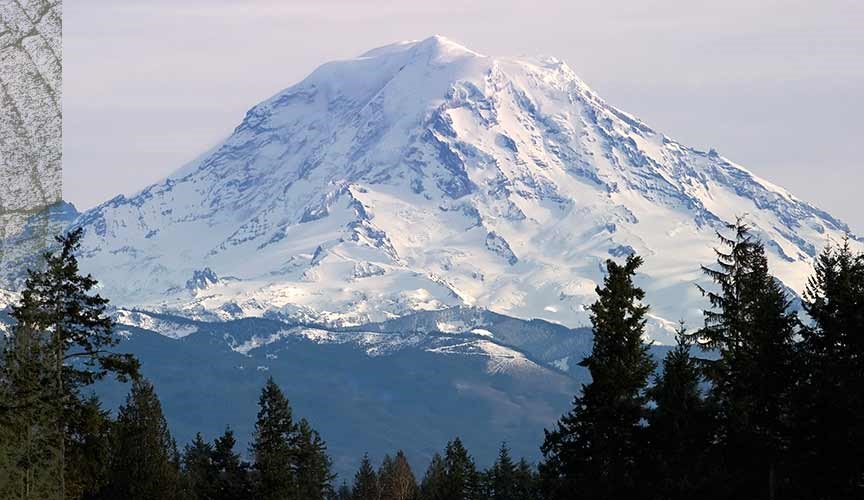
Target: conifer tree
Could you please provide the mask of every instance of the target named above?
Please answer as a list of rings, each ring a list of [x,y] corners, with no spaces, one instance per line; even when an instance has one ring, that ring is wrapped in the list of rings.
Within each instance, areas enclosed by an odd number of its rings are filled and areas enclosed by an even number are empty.
[[[590,307],[594,333],[593,352],[579,364],[589,370],[592,380],[574,400],[574,408],[559,421],[555,429],[546,432],[545,441],[541,449],[544,455],[541,472],[545,493],[550,499],[570,498],[576,490],[585,498],[622,498],[634,495],[637,488],[637,466],[645,401],[644,389],[655,366],[642,339],[648,307],[640,303],[645,293],[633,283],[633,278],[643,259],[632,254],[623,266],[609,260],[603,286],[596,289],[599,299]]]
[[[332,498],[335,500],[352,500],[352,492],[351,487],[349,487],[347,483],[343,481],[339,488],[336,491]]]
[[[420,490],[420,498],[423,500],[450,500],[449,494],[447,472],[444,460],[439,453],[435,453],[421,483]]]
[[[653,494],[654,498],[670,500],[693,498],[702,494],[708,471],[705,454],[711,438],[710,415],[700,389],[702,378],[698,360],[691,356],[692,341],[682,323],[676,335],[677,345],[665,355],[662,372],[655,376],[655,382],[648,392],[656,407],[649,413],[648,441],[642,466],[652,471],[649,476],[653,484]]]
[[[297,455],[294,445],[297,430],[289,404],[281,390],[271,377],[266,383],[259,399],[259,409],[251,449],[257,474],[256,483],[256,496],[263,500],[285,500],[294,498],[297,490],[297,479],[296,475]]]
[[[481,484],[479,475],[473,460],[458,437],[447,444],[445,452],[444,461],[446,480],[445,484],[448,497],[453,500],[479,500]]]
[[[368,454],[364,454],[360,467],[355,475],[352,493],[352,500],[380,500],[380,487],[377,475],[371,464]]]
[[[114,423],[111,419],[109,411],[104,409],[96,396],[92,395],[75,408],[76,414],[70,421],[68,440],[67,481],[67,497],[78,499],[95,499],[99,497],[109,481],[112,451],[112,432]]]
[[[197,433],[192,443],[185,446],[182,458],[182,468],[186,493],[185,497],[191,500],[210,500],[214,498],[217,478],[217,472],[213,460],[214,451],[212,445],[203,439],[200,433]]]
[[[249,475],[249,465],[241,461],[240,455],[234,451],[236,444],[233,431],[229,428],[214,442],[212,456],[213,465],[216,475],[215,484],[213,496],[214,500],[232,500],[242,498],[251,498],[253,493]]]
[[[297,459],[297,498],[312,500],[324,500],[331,492],[330,482],[336,477],[331,471],[331,461],[327,454],[326,445],[318,433],[311,426],[306,419],[301,419],[298,425],[295,444]]]
[[[379,472],[379,478],[381,489],[381,500],[412,500],[416,498],[418,494],[418,490],[416,479],[403,451],[399,450],[394,459],[386,455]]]
[[[486,490],[486,494],[490,500],[516,500],[521,499],[518,491],[519,487],[517,473],[517,467],[510,456],[509,448],[505,445],[507,444],[503,442],[500,448],[498,457],[486,475],[487,485]]]
[[[178,464],[176,445],[170,434],[161,406],[151,383],[145,380],[134,382],[125,404],[120,407],[117,418],[110,478],[107,497],[127,500],[176,499],[180,497],[180,474]]]
[[[802,329],[797,358],[801,381],[794,398],[796,476],[800,498],[849,498],[864,497],[864,382],[864,255],[852,253],[848,239],[839,246],[828,246],[817,258],[813,275],[809,280],[803,296],[803,306],[812,322]]]
[[[538,487],[538,482],[537,475],[530,463],[523,457],[517,464],[515,473],[516,479],[516,491],[515,498],[527,500],[534,500],[540,498],[540,491]]]
[[[735,494],[741,492],[760,497],[774,498],[778,487],[782,482],[778,475],[781,460],[788,446],[789,402],[794,379],[793,364],[793,343],[798,323],[796,314],[789,310],[789,301],[781,285],[769,272],[763,244],[751,236],[747,225],[740,221],[727,227],[735,234],[730,238],[718,234],[722,247],[716,250],[717,268],[702,267],[719,288],[718,292],[702,289],[713,309],[704,311],[705,326],[694,334],[704,348],[718,352],[719,359],[708,362],[706,374],[712,383],[710,396],[718,412],[718,440],[722,447],[723,459],[728,475],[724,485]]]

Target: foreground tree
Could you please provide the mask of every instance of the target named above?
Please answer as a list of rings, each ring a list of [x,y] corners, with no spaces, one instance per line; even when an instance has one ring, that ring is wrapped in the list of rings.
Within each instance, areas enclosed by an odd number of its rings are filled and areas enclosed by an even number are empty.
[[[181,459],[185,497],[190,500],[211,500],[215,497],[217,482],[217,472],[213,460],[214,451],[212,445],[204,440],[200,433],[197,433],[192,443],[186,445]]]
[[[367,454],[365,454],[362,460],[359,468],[355,475],[352,493],[352,500],[379,500],[380,496],[380,489],[378,477]]]
[[[213,443],[212,462],[216,476],[213,496],[214,500],[232,500],[240,498],[251,498],[253,491],[249,473],[249,465],[241,460],[240,455],[234,451],[236,444],[233,431],[229,428]]]
[[[502,444],[498,457],[495,462],[485,474],[485,498],[492,500],[530,500],[536,498],[538,494],[535,490],[533,472],[530,466],[524,459],[517,463],[512,460],[509,449],[506,444]]]
[[[381,490],[381,500],[412,500],[416,498],[418,494],[418,488],[416,479],[403,451],[399,450],[394,458],[385,457],[379,472],[379,479]]]
[[[542,448],[544,459],[540,469],[545,494],[551,499],[569,499],[577,490],[583,499],[623,498],[636,496],[641,421],[645,416],[645,387],[655,365],[642,341],[647,306],[641,304],[645,292],[633,284],[633,278],[642,261],[640,257],[631,255],[623,266],[609,260],[603,286],[596,289],[599,299],[590,307],[594,336],[592,353],[579,364],[589,370],[592,380],[575,399],[573,409],[560,419],[555,429],[548,431]]]
[[[801,498],[864,498],[864,255],[852,253],[848,240],[838,247],[828,246],[817,259],[814,274],[810,279],[803,297],[803,307],[812,320],[811,324],[802,329],[797,361],[801,374],[801,383],[795,393],[795,448],[797,488]]]
[[[179,466],[176,445],[170,434],[161,406],[151,383],[145,380],[134,382],[125,404],[119,409],[114,440],[114,446],[110,480],[107,490],[107,498],[122,498],[126,500],[149,500],[157,498],[167,500],[180,498],[181,487]]]
[[[643,462],[646,467],[650,467],[651,488],[654,498],[667,500],[686,499],[704,495],[704,485],[709,482],[710,471],[706,454],[711,437],[711,415],[701,393],[702,376],[698,360],[691,356],[692,340],[688,337],[682,323],[676,335],[677,344],[664,358],[662,371],[655,376],[654,384],[647,393],[656,406],[649,414],[648,441]]]
[[[312,500],[324,500],[331,492],[331,483],[335,476],[331,471],[331,461],[327,454],[326,445],[318,433],[314,430],[306,419],[301,419],[298,425],[295,443],[297,462],[297,498]]]
[[[30,270],[19,302],[12,306],[11,316],[16,321],[4,355],[0,404],[0,423],[24,440],[12,447],[16,451],[7,463],[13,468],[7,472],[14,481],[23,480],[21,492],[25,498],[31,496],[36,475],[48,474],[56,484],[56,495],[62,498],[68,496],[66,477],[78,464],[68,464],[67,451],[72,427],[77,427],[77,433],[86,428],[86,422],[72,422],[73,418],[90,416],[80,396],[80,390],[112,373],[123,382],[138,375],[138,363],[132,356],[112,352],[118,341],[112,332],[113,323],[107,313],[107,300],[92,292],[97,283],[91,276],[80,274],[76,256],[83,232],[79,229],[57,238],[60,249],[44,253],[44,267],[40,270]]]
[[[788,447],[789,401],[794,381],[793,362],[793,341],[798,323],[796,314],[789,310],[789,301],[781,285],[769,272],[763,244],[750,235],[748,227],[740,221],[727,227],[735,234],[730,238],[719,235],[721,248],[717,250],[717,268],[702,268],[720,289],[716,291],[703,290],[713,309],[705,311],[705,326],[694,334],[703,347],[719,354],[719,359],[707,362],[706,374],[712,383],[710,397],[718,412],[717,440],[721,448],[723,467],[729,472],[724,484],[732,494],[743,492],[760,497],[774,498],[783,480],[778,477],[784,454]]]
[[[448,489],[447,472],[444,460],[439,453],[435,453],[421,483],[420,490],[420,498],[423,500],[447,500],[450,498]]]
[[[268,378],[259,400],[259,410],[251,447],[257,479],[256,486],[256,496],[263,500],[284,500],[294,498],[297,490],[296,473],[297,455],[294,446],[296,428],[290,406],[281,390],[272,378]]]

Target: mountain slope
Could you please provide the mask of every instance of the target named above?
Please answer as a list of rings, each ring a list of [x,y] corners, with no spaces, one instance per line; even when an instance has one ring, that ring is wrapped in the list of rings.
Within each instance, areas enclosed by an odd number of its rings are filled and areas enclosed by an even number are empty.
[[[84,268],[100,278],[114,302],[203,319],[228,319],[262,315],[343,326],[381,320],[415,311],[466,305],[524,318],[541,318],[574,327],[587,325],[586,305],[593,301],[604,259],[637,252],[647,260],[639,279],[652,306],[652,337],[667,340],[670,320],[697,318],[704,303],[692,283],[700,279],[699,265],[713,261],[714,232],[743,213],[768,246],[773,269],[791,290],[801,290],[818,248],[849,231],[843,223],[717,154],[686,147],[605,103],[562,62],[552,58],[516,59],[486,57],[438,36],[415,42],[402,42],[370,51],[357,58],[324,64],[306,79],[252,108],[226,141],[174,175],[130,197],[119,196],[82,215],[77,223],[86,227]]]

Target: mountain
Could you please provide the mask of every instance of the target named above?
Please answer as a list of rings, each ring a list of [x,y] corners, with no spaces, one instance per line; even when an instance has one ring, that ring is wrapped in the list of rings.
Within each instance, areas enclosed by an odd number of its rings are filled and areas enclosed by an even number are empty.
[[[586,304],[592,303],[605,259],[637,252],[647,260],[639,280],[652,307],[652,337],[667,341],[670,322],[699,316],[704,303],[693,284],[700,279],[699,265],[712,262],[716,231],[742,213],[767,245],[773,269],[791,290],[801,291],[813,258],[829,239],[841,239],[848,226],[716,153],[688,148],[606,103],[557,58],[517,59],[487,57],[437,35],[421,41],[399,43],[372,50],[357,58],[324,64],[302,81],[252,108],[226,141],[171,176],[130,197],[119,196],[83,214],[77,222],[86,228],[84,267],[105,282],[105,292],[118,303],[200,319],[232,319],[263,316],[336,325],[358,324],[453,306],[475,306],[515,317],[544,319],[572,327],[587,325]]]

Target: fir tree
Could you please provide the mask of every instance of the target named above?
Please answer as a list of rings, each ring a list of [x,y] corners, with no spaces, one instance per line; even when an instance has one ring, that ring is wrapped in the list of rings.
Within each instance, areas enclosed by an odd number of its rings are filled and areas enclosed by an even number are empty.
[[[213,446],[212,461],[216,476],[213,496],[214,500],[233,500],[243,498],[250,498],[252,494],[252,487],[249,475],[249,465],[241,461],[240,455],[234,451],[236,444],[233,431],[229,428],[220,437],[216,439]]]
[[[390,459],[389,455],[385,457],[379,472],[382,500],[412,500],[416,498],[418,494],[418,490],[416,479],[403,451],[399,450],[394,458]]]
[[[665,355],[662,372],[656,375],[654,385],[647,393],[656,405],[649,415],[648,443],[643,463],[651,472],[654,498],[669,500],[688,499],[700,495],[706,482],[705,453],[711,439],[710,416],[700,389],[702,378],[698,360],[691,356],[692,341],[682,323],[676,335],[677,345]]]
[[[306,419],[301,419],[298,425],[295,444],[297,457],[297,488],[298,498],[313,500],[324,500],[331,492],[330,482],[336,477],[331,471],[332,463],[327,454],[326,445],[318,433],[313,429]]]
[[[480,498],[480,478],[474,462],[459,438],[457,437],[446,446],[444,461],[446,482],[445,481],[447,496],[452,500],[474,500]]]
[[[371,464],[368,454],[364,454],[360,467],[355,475],[352,493],[352,500],[380,500],[380,488],[377,475]]]
[[[145,380],[134,381],[125,405],[119,409],[114,440],[114,447],[107,498],[122,498],[126,500],[177,499],[180,493],[180,481],[176,445],[170,434],[158,399],[151,383]]]
[[[507,444],[503,442],[500,448],[498,457],[486,475],[487,488],[485,488],[487,497],[491,500],[515,500],[520,499],[517,492],[518,486],[517,467],[510,456],[509,448],[505,445]]]
[[[435,453],[421,483],[420,490],[420,498],[423,500],[450,500],[449,494],[447,472],[445,463],[440,454]]]
[[[284,500],[294,498],[296,491],[296,467],[297,461],[296,450],[293,445],[296,433],[296,426],[293,421],[292,411],[287,400],[281,390],[271,377],[267,381],[259,399],[259,409],[251,449],[257,474],[257,497],[263,500]]]
[[[864,496],[864,377],[864,255],[852,253],[848,239],[839,247],[829,246],[817,258],[814,272],[803,295],[803,307],[813,322],[802,329],[797,361],[802,377],[794,399],[796,476],[800,498],[854,498]]]
[[[76,414],[70,421],[68,440],[67,481],[67,497],[79,499],[95,499],[100,497],[101,493],[108,484],[112,452],[112,435],[113,423],[108,410],[103,409],[98,398],[94,394],[75,408]]]
[[[185,446],[182,458],[182,467],[186,492],[185,497],[191,500],[210,500],[214,498],[217,478],[217,471],[213,461],[213,448],[211,444],[204,440],[200,433],[197,433],[192,443]]]
[[[731,239],[719,234],[722,249],[717,249],[717,269],[703,267],[704,272],[720,287],[718,291],[701,290],[708,298],[713,309],[704,311],[705,326],[695,334],[704,348],[718,352],[720,358],[707,364],[706,374],[712,383],[710,397],[718,412],[718,442],[722,447],[723,461],[729,474],[724,484],[732,494],[745,494],[774,498],[778,486],[782,481],[777,477],[782,456],[788,445],[789,399],[794,380],[793,365],[793,341],[798,323],[796,315],[789,310],[789,301],[781,285],[769,272],[763,245],[749,234],[749,228],[740,221],[727,227],[735,233]]]
[[[648,306],[640,304],[645,292],[633,284],[633,277],[643,261],[640,257],[631,255],[623,266],[609,260],[603,286],[596,289],[599,299],[590,307],[594,333],[593,352],[579,364],[589,369],[593,382],[584,386],[582,395],[575,398],[573,409],[559,421],[555,430],[547,431],[542,450],[545,461],[540,465],[545,494],[551,499],[570,498],[576,490],[585,498],[621,498],[634,495],[637,488],[637,463],[639,454],[641,422],[645,415],[645,386],[655,366],[641,340]]]
[[[347,483],[343,481],[342,483],[331,498],[335,500],[352,500],[352,492],[351,487],[349,487]]]

